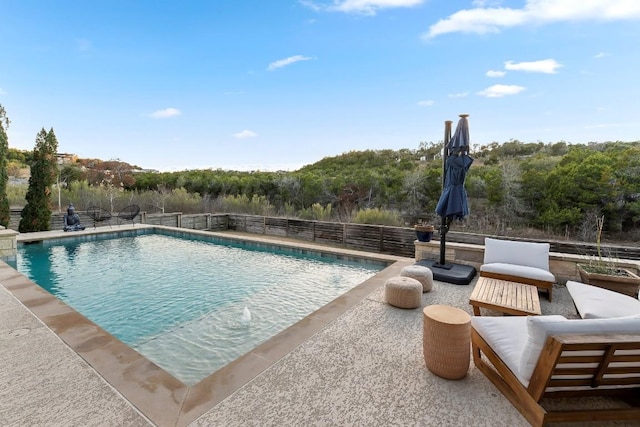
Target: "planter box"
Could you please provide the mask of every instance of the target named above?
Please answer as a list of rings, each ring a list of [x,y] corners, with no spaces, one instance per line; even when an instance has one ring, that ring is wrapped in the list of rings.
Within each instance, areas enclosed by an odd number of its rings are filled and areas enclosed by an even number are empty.
[[[629,270],[625,269],[620,269],[626,272],[626,276],[619,276],[587,272],[579,263],[577,267],[582,282],[591,285],[599,287],[634,297],[638,297],[638,292],[640,288],[640,277]]]

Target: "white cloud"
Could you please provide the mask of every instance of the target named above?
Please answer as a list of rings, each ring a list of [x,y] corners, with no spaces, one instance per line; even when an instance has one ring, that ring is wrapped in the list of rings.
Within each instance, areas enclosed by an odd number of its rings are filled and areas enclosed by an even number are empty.
[[[421,100],[423,101],[419,101],[418,104],[420,106],[426,107],[427,106],[431,106],[435,104],[436,103],[432,100]]]
[[[467,97],[469,93],[467,92],[460,92],[462,93],[457,93],[449,94],[448,97],[451,98],[462,98]]]
[[[473,6],[481,8],[482,7],[495,6],[499,6],[502,2],[504,0],[474,0],[471,2]]]
[[[427,39],[436,37],[443,34],[456,32],[484,34],[500,32],[501,29],[528,24],[542,25],[555,22],[580,21],[597,21],[636,20],[640,19],[640,2],[635,0],[526,0],[524,8],[518,9],[502,7],[463,9],[457,12],[431,26],[423,38]]]
[[[313,10],[314,11],[318,12],[322,10],[322,7],[312,1],[308,0],[299,0],[299,3]]]
[[[477,93],[478,95],[492,98],[508,96],[509,95],[515,95],[525,90],[525,88],[521,86],[513,85],[504,85],[498,84],[489,87],[484,90]]]
[[[598,54],[594,55],[593,59],[601,59],[605,57],[609,56],[609,54],[605,52],[599,52]]]
[[[182,114],[180,110],[173,108],[167,108],[162,110],[158,110],[150,114],[149,116],[156,119],[162,119],[174,117],[179,116]]]
[[[489,70],[486,74],[487,77],[502,77],[507,74],[505,73],[507,72],[503,71]]]
[[[300,55],[296,55],[290,57],[273,62],[267,67],[267,71],[273,71],[277,69],[297,62],[311,60],[312,58]]]
[[[301,0],[300,3],[309,8],[315,11],[334,11],[348,13],[356,13],[368,15],[374,15],[380,10],[385,9],[407,7],[413,7],[424,3],[424,0],[334,0],[332,4],[323,4],[307,0]]]
[[[248,130],[244,130],[240,132],[233,135],[234,138],[240,139],[256,137],[258,136],[258,134],[252,131]]]
[[[0,95],[6,95],[6,92],[1,89],[3,88],[0,88]]]
[[[557,69],[564,66],[553,59],[546,59],[544,60],[535,61],[514,63],[513,61],[507,61],[504,63],[505,69],[509,70],[541,73],[550,74],[555,74]]]

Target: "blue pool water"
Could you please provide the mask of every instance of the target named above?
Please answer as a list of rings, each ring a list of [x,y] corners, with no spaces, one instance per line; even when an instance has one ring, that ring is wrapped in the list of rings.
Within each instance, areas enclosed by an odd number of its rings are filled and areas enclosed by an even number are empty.
[[[271,249],[248,244],[212,243],[203,238],[189,239],[160,234],[144,234],[125,237],[87,241],[64,239],[51,244],[20,245],[15,267],[36,283],[187,384],[192,385],[349,290],[385,267],[382,263],[359,262],[283,249]],[[247,319],[246,306],[252,320]]]

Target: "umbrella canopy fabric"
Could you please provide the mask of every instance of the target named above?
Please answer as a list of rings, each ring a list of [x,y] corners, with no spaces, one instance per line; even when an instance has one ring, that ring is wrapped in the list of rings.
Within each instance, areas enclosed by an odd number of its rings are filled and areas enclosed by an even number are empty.
[[[453,154],[446,159],[446,168],[445,187],[438,202],[436,209],[436,213],[442,217],[450,217],[454,219],[463,219],[469,212],[466,192],[464,185],[466,174],[473,161],[468,155],[464,154],[457,155]]]
[[[469,149],[470,142],[468,122],[464,114],[460,119],[457,125],[456,130],[453,136],[450,140],[447,146],[449,155],[454,154],[458,154],[462,152],[468,153]]]
[[[469,131],[466,116],[460,118],[454,134],[447,145],[445,154],[448,154],[445,165],[444,188],[436,208],[436,213],[443,218],[462,219],[469,213],[466,191],[464,185],[466,174],[474,160],[467,155],[469,148]]]

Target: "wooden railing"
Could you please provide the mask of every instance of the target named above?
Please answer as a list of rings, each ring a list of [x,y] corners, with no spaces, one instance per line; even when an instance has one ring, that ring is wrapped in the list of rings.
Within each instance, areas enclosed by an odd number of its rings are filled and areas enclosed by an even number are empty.
[[[404,227],[391,227],[387,226],[329,222],[233,214],[228,214],[229,220],[228,229],[250,233],[293,238],[308,241],[342,246],[348,248],[381,253],[387,253],[400,256],[414,257],[414,250],[415,232],[412,228]]]
[[[201,230],[233,230],[256,234],[285,237],[367,251],[391,254],[401,256],[413,257],[415,236],[414,228],[319,221],[237,214],[186,214],[178,213],[150,214],[142,211],[134,222]],[[551,252],[585,255],[597,255],[596,245],[582,242],[556,241],[550,240]],[[602,244],[603,255],[621,259],[640,260],[640,246],[606,245]],[[476,245],[484,245],[484,238],[489,236],[482,234],[466,233],[450,231],[447,235],[447,242],[466,243]],[[51,217],[51,230],[63,229],[63,213],[53,213]],[[10,229],[17,230],[20,218],[20,210],[11,210]],[[81,219],[81,223],[87,227],[93,227],[93,222],[84,211],[77,211]],[[112,219],[110,223],[102,223],[97,226],[117,225],[117,219]],[[512,237],[503,237],[513,240],[538,241],[543,240],[523,239]],[[437,231],[432,239],[440,241]],[[500,238],[502,236],[490,236]]]

